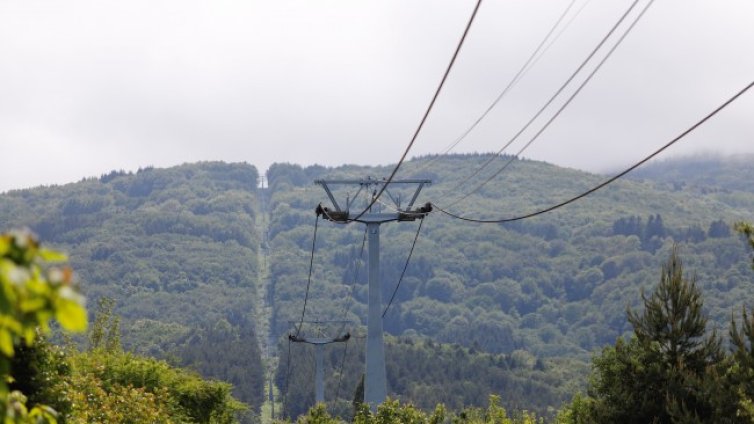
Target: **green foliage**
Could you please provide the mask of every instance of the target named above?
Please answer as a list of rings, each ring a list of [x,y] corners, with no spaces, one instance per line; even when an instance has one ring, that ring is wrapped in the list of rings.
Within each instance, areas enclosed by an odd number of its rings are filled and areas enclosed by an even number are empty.
[[[233,381],[237,396],[256,408],[262,400],[262,364],[255,338],[257,260],[260,238],[256,231],[254,218],[258,212],[256,169],[251,165],[206,162],[165,169],[145,168],[136,173],[112,172],[99,179],[87,179],[75,184],[10,192],[0,195],[0,226],[31,228],[49,243],[71,253],[71,262],[89,298],[97,304],[103,298],[112,299],[111,320],[90,331],[90,345],[107,350],[117,350],[120,343],[127,350],[164,359],[195,368],[208,377]],[[191,335],[203,336],[204,330],[222,319],[231,324],[233,336],[216,355],[204,356],[212,365],[202,366],[191,350]],[[238,340],[247,351],[227,347]]]
[[[433,412],[428,414],[410,403],[401,403],[397,400],[389,399],[377,407],[377,411],[373,413],[366,405],[360,406],[353,419],[353,424],[439,424],[449,422],[455,424],[535,424],[544,422],[537,419],[536,415],[524,411],[514,416],[510,416],[500,404],[500,398],[496,396],[490,396],[487,408],[465,408],[454,415],[448,414],[443,404],[439,404],[434,408]],[[313,407],[304,415],[298,418],[297,423],[302,424],[338,424],[346,422],[330,415],[323,404],[318,404]]]
[[[731,319],[730,328],[731,353],[725,356],[715,331],[707,331],[707,319],[703,312],[701,292],[694,283],[684,279],[681,263],[674,248],[663,270],[661,280],[650,297],[642,296],[645,310],[640,314],[629,309],[628,318],[634,327],[635,334],[629,341],[619,338],[614,346],[605,348],[594,360],[594,371],[589,389],[590,398],[578,396],[558,414],[556,421],[563,424],[629,422],[686,423],[751,423],[753,418],[754,380],[754,321],[743,308],[740,326],[736,319]]]
[[[754,249],[754,227],[752,224],[744,222],[739,222],[735,224],[735,230],[741,234],[745,237],[747,242],[751,249]],[[754,268],[754,259],[752,259],[752,268]]]
[[[245,407],[230,395],[231,386],[225,383],[205,382],[193,373],[173,368],[160,361],[139,357],[119,351],[119,319],[113,316],[114,301],[106,298],[100,300],[98,314],[90,333],[91,352],[74,355],[71,359],[64,350],[50,345],[36,334],[49,332],[48,320],[55,316],[65,329],[82,331],[86,326],[86,313],[83,307],[83,299],[71,288],[71,270],[58,268],[43,269],[40,263],[44,260],[62,260],[63,256],[54,252],[42,249],[28,233],[18,232],[0,236],[0,282],[3,286],[1,301],[4,330],[19,347],[15,349],[2,349],[3,381],[10,380],[12,392],[3,384],[2,414],[6,423],[54,423],[58,419],[72,423],[107,422],[138,423],[145,422],[162,423],[183,422],[212,423],[235,423],[235,414]],[[8,374],[9,365],[14,377]],[[26,403],[34,407],[28,411]]]
[[[182,339],[182,348],[176,352],[179,356],[183,365],[191,368],[206,376],[212,376],[232,384],[234,396],[252,405],[260,405],[263,401],[263,392],[257,389],[257,385],[264,381],[263,369],[260,363],[260,355],[259,346],[251,323],[243,322],[237,327],[231,324],[226,320],[222,319],[215,323],[203,325]]]
[[[108,352],[113,352],[121,349],[120,342],[120,330],[119,326],[120,318],[112,313],[115,305],[114,299],[106,297],[101,297],[98,302],[98,307],[95,315],[95,319],[89,331],[89,350],[104,350]]]
[[[165,389],[150,391],[142,387],[133,387],[116,384],[110,384],[92,373],[84,372],[76,372],[71,379],[72,388],[70,392],[71,401],[74,407],[66,422],[73,423],[109,422],[116,423],[180,423],[189,421],[178,407]]]
[[[59,416],[64,418],[69,415],[72,407],[72,400],[68,393],[70,387],[71,367],[64,349],[49,342],[45,336],[39,336],[33,345],[29,346],[21,344],[17,348],[11,364],[12,380],[10,384],[10,389],[25,394],[29,407],[39,406],[52,408]]]
[[[74,376],[73,382],[79,397],[74,400],[73,419],[85,422],[93,420],[100,421],[98,414],[102,413],[104,422],[114,422],[104,418],[129,412],[129,407],[123,405],[143,398],[152,406],[132,412],[140,414],[149,414],[154,413],[158,420],[163,418],[196,423],[235,423],[235,414],[244,409],[244,405],[240,403],[231,396],[231,386],[227,383],[204,381],[198,375],[188,371],[172,367],[165,362],[121,352],[106,352],[101,350],[77,355],[73,360]],[[135,418],[131,421],[127,420],[116,422],[152,422]],[[92,397],[96,400],[85,401]]]
[[[482,402],[491,394],[497,395],[500,403],[509,409],[529,409],[544,417],[554,415],[547,407],[564,403],[575,388],[566,383],[583,371],[564,360],[554,361],[541,361],[525,351],[516,351],[510,355],[485,353],[456,345],[443,344],[421,339],[405,337],[398,338],[386,337],[387,376],[389,395],[425,410],[442,403],[450,410],[458,411],[467,406],[483,406]],[[351,402],[363,398],[363,365],[364,351],[361,343],[349,343],[342,374],[339,367],[343,359],[343,347],[327,347],[325,353],[325,368],[334,372],[326,372],[325,393],[330,412],[344,419],[350,418],[354,409],[359,410],[359,402]],[[291,372],[288,384],[287,400],[284,411],[287,416],[295,417],[305,413],[314,402],[310,350],[307,346],[294,345],[291,350]],[[277,375],[278,387],[286,388],[287,358],[282,356]]]
[[[201,380],[194,372],[173,367],[164,362],[102,347],[78,354],[70,347],[66,350],[50,344],[42,338],[32,347],[19,347],[13,364],[14,380],[10,388],[28,393],[28,405],[33,406],[47,405],[56,411],[61,422],[78,423],[100,422],[127,423],[170,423],[181,422],[232,423],[243,406],[230,395],[230,388],[228,384]],[[105,320],[97,313],[94,323],[112,320],[105,307]]]
[[[558,413],[555,419],[556,424],[585,424],[593,422],[592,416],[593,402],[593,398],[585,397],[578,393],[576,393],[571,403],[564,406]]]
[[[725,381],[729,387],[728,394],[731,398],[738,400],[735,409],[737,415],[754,423],[754,316],[750,316],[743,307],[740,325],[735,319],[731,319],[730,335],[732,351],[732,358],[731,365],[725,375]]]
[[[12,381],[11,366],[16,350],[13,346],[22,343],[32,348],[40,333],[45,334],[50,331],[49,321],[55,318],[65,330],[82,331],[88,326],[83,297],[72,287],[72,273],[69,268],[43,267],[45,262],[60,262],[66,260],[65,256],[57,252],[41,248],[37,240],[27,231],[16,231],[0,235],[0,415],[6,423],[27,422],[55,422],[56,411],[39,403],[29,411],[25,405],[28,398],[19,390],[9,391],[7,381]],[[44,394],[45,389],[40,381],[49,370],[51,379],[55,377],[53,370],[46,369],[45,365],[49,362],[49,354],[42,346],[39,350],[24,351],[16,362],[16,370],[21,371],[19,386],[30,390],[36,404]],[[54,399],[60,407],[66,404],[59,399]],[[40,361],[35,365],[34,360]]]
[[[458,343],[469,349],[516,357],[534,365],[541,363],[554,382],[543,396],[529,396],[531,379],[509,379],[505,391],[488,386],[478,394],[475,388],[436,390],[433,381],[422,388],[390,381],[393,394],[420,404],[417,397],[436,403],[418,405],[427,408],[440,401],[456,407],[456,401],[478,406],[488,393],[501,393],[505,407],[538,411],[559,407],[564,395],[584,390],[590,354],[633,329],[625,314],[626,305],[638,306],[636,293],[657,279],[652,269],[665,260],[675,243],[683,250],[686,262],[698,272],[699,285],[712,299],[705,304],[712,324],[726,326],[730,310],[749,297],[754,285],[743,260],[745,253],[736,237],[721,230],[731,222],[753,216],[754,192],[735,189],[707,190],[700,186],[676,188],[665,182],[623,180],[578,203],[537,218],[499,226],[466,224],[435,213],[427,218],[402,285],[384,321],[385,331],[400,338],[428,337],[439,343]],[[301,310],[308,268],[315,206],[327,198],[311,181],[316,178],[359,178],[365,175],[379,176],[389,168],[345,166],[335,168],[303,167],[287,164],[273,167],[268,174],[270,185],[270,273],[273,284],[274,334],[285,334]],[[364,228],[356,225],[343,226],[320,222],[307,315],[351,319],[360,324],[366,323],[366,262],[359,257]],[[554,204],[601,181],[603,177],[532,161],[516,160],[499,180],[455,206],[454,212],[476,217],[514,216]],[[429,170],[415,171],[429,158],[418,158],[404,164],[405,177],[431,177],[434,185],[425,188],[417,202],[436,201],[442,206],[443,193],[475,166],[490,158],[484,155],[453,155],[440,157]],[[381,227],[383,299],[389,298],[402,269],[417,224],[396,223]],[[423,359],[427,366],[413,366],[404,381],[422,381],[421,375],[435,376],[432,354]],[[350,401],[362,370],[355,368],[344,373],[343,386],[349,390],[335,404]],[[301,385],[302,397],[293,396],[299,409],[311,405],[308,369],[301,368]],[[447,366],[464,376],[478,373],[456,364]],[[387,355],[388,367],[407,358]],[[363,206],[363,198],[354,199],[351,192],[352,210]],[[348,195],[345,189],[334,194],[339,201]],[[443,392],[457,400],[438,399]],[[340,364],[334,357],[331,366],[337,370]]]
[[[678,367],[696,374],[702,373],[708,364],[720,361],[722,354],[719,338],[713,333],[706,337],[707,318],[702,311],[703,304],[701,292],[693,280],[689,281],[684,277],[682,265],[677,250],[673,249],[667,262],[663,267],[660,281],[650,297],[646,297],[642,292],[644,309],[641,314],[629,309],[627,315],[639,343],[643,345],[650,345],[662,355],[662,363],[668,367]]]
[[[627,302],[635,302],[634,294],[649,278],[648,268],[662,260],[674,242],[681,242],[688,262],[696,265],[702,281],[717,292],[709,314],[720,326],[725,324],[730,307],[737,305],[752,284],[740,267],[742,253],[734,237],[708,238],[706,229],[721,219],[729,222],[739,216],[751,216],[751,210],[724,202],[717,191],[705,194],[669,190],[665,185],[624,181],[580,203],[537,219],[501,226],[474,226],[434,214],[429,217],[398,295],[385,320],[385,330],[397,336],[412,330],[445,342],[455,342],[505,354],[521,348],[542,356],[569,356],[587,360],[590,352],[631,329],[623,313]],[[310,245],[314,206],[324,198],[321,190],[311,186],[311,179],[350,177],[379,174],[383,169],[362,167],[306,168],[284,165],[270,173],[271,246],[272,252],[271,276],[274,283],[276,334],[285,333],[303,295]],[[530,161],[516,161],[501,181],[462,205],[465,214],[472,216],[514,215],[541,207],[595,183],[600,177]],[[349,299],[347,294],[357,269],[351,317],[365,322],[365,261],[354,267],[363,230],[356,226],[343,227],[323,223],[320,227],[310,308],[316,316],[338,316]],[[414,228],[410,223],[383,226],[382,258],[384,297],[389,296],[401,270]],[[432,164],[435,182],[418,201],[435,200],[451,182],[462,177],[462,170],[478,165],[486,156],[459,155],[443,157]],[[617,221],[634,217],[634,230],[613,227]],[[406,163],[407,176],[426,159],[420,159]],[[447,323],[457,318],[458,324],[449,329]],[[740,195],[754,200],[754,195],[747,192]],[[353,209],[361,204],[355,199]]]
[[[723,357],[720,340],[714,332],[706,334],[707,319],[702,310],[703,304],[701,293],[694,282],[686,279],[683,274],[683,266],[674,248],[667,263],[663,266],[660,281],[649,298],[642,293],[644,308],[641,313],[628,309],[628,319],[634,329],[634,335],[628,343],[619,338],[614,347],[608,347],[594,361],[595,373],[589,392],[594,398],[593,411],[596,422],[674,422],[681,416],[690,417],[707,422],[713,418],[715,407],[702,386],[715,380],[714,368],[722,363]]]
[[[72,286],[72,273],[69,268],[51,268],[44,271],[39,263],[46,261],[58,261],[65,260],[64,256],[56,252],[40,248],[37,241],[27,232],[15,232],[0,235],[0,287],[2,295],[0,299],[0,351],[6,360],[14,355],[13,345],[22,340],[28,345],[34,343],[37,327],[44,333],[49,332],[49,320],[55,318],[68,331],[81,331],[86,328],[87,322],[83,297],[78,294]]]
[[[504,356],[518,375],[502,392],[489,386],[480,394],[460,384],[454,390],[438,390],[442,381],[464,380],[450,375],[418,385],[396,384],[395,395],[412,401],[414,396],[437,400],[442,393],[480,407],[488,393],[500,393],[506,408],[541,411],[558,406],[564,395],[583,389],[590,353],[632,330],[624,312],[626,305],[638,306],[636,293],[653,279],[652,267],[666,257],[674,243],[680,243],[686,262],[699,272],[700,289],[709,295],[706,312],[717,326],[726,326],[731,309],[738,309],[754,288],[739,239],[723,231],[732,221],[753,220],[754,198],[745,167],[693,165],[690,172],[657,172],[642,181],[621,181],[585,200],[535,219],[501,226],[467,225],[435,213],[428,218],[399,292],[385,319],[386,332],[402,338],[428,337],[437,342],[462,344],[471,354],[455,361],[473,360],[480,351]],[[206,375],[235,382],[235,395],[255,408],[262,402],[261,354],[254,339],[268,330],[256,327],[264,313],[257,298],[260,255],[268,260],[273,335],[285,334],[300,311],[307,274],[315,205],[327,198],[311,181],[316,178],[382,176],[390,167],[273,165],[268,172],[269,189],[256,189],[256,169],[246,164],[199,163],[164,169],[145,168],[136,173],[112,172],[100,178],[63,186],[10,192],[0,196],[0,226],[28,226],[70,254],[90,299],[116,298],[125,349],[187,365]],[[325,318],[345,317],[356,322],[354,333],[366,319],[366,262],[357,260],[364,230],[357,225],[339,226],[321,222],[308,315]],[[516,160],[500,178],[455,207],[466,215],[484,217],[512,216],[548,206],[593,185],[603,177],[526,160]],[[439,158],[430,168],[418,170],[429,158],[416,158],[401,168],[407,175],[434,179],[417,202],[445,200],[444,193],[489,155],[452,155]],[[382,226],[383,299],[390,295],[402,268],[416,222]],[[351,400],[361,369],[347,371],[336,408],[339,414],[351,408],[338,406]],[[227,344],[213,334],[216,323],[227,322],[231,328]],[[260,234],[256,215],[269,213],[269,232]],[[447,368],[456,372],[479,373],[481,369],[459,364]],[[542,396],[530,395],[541,383],[551,388]],[[428,359],[447,354],[429,349]],[[361,207],[364,198],[353,199],[352,208]],[[442,374],[421,368],[415,374]],[[269,252],[258,249],[269,238]],[[335,196],[345,200],[344,189]],[[337,354],[329,362],[339,365]],[[311,405],[302,398],[301,408]]]
[[[668,184],[675,191],[694,191],[701,194],[722,193],[740,191],[754,192],[754,189],[750,183],[754,178],[754,171],[751,165],[753,157],[749,155],[738,155],[734,157],[716,157],[706,154],[682,158],[674,158],[662,161],[656,161],[643,166],[631,174],[632,177],[647,178]]]

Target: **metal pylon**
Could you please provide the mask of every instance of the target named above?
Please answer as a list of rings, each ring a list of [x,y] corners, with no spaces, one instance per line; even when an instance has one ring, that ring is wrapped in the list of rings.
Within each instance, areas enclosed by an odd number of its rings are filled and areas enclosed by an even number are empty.
[[[326,338],[322,337],[318,338],[297,336],[289,333],[288,337],[291,342],[300,343],[305,343],[314,345],[315,351],[315,377],[314,381],[315,389],[315,403],[324,403],[324,371],[323,350],[324,346],[333,343],[347,342],[350,338],[350,333],[345,333],[344,335],[332,338]]]
[[[349,180],[315,180],[315,184],[322,186],[332,204],[332,208],[317,206],[317,213],[334,222],[359,222],[367,225],[368,239],[368,305],[364,399],[373,411],[387,398],[387,389],[383,331],[381,288],[379,262],[380,225],[387,222],[402,221],[413,221],[424,218],[431,210],[430,203],[418,208],[413,207],[424,185],[432,184],[428,179],[412,179],[388,181],[370,178]],[[357,199],[362,190],[372,195],[384,187],[384,193],[392,204],[391,211],[383,212],[377,203],[364,213],[350,211],[352,200]],[[353,198],[346,199],[345,208],[341,208],[334,195],[331,188],[340,185],[349,185],[359,188]],[[403,207],[400,197],[391,192],[390,188],[410,186],[416,187],[408,203]]]

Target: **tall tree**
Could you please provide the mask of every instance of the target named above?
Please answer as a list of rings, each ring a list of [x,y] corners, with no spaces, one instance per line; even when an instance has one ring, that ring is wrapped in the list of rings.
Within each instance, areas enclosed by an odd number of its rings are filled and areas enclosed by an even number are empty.
[[[736,403],[733,407],[737,416],[745,418],[749,422],[754,422],[754,316],[750,316],[744,307],[742,311],[742,319],[740,327],[734,318],[731,322],[730,333],[732,353],[732,362],[730,370],[726,375],[729,391],[728,395]]]
[[[710,422],[715,415],[715,408],[708,396],[717,380],[715,368],[724,358],[719,337],[714,333],[706,334],[707,318],[702,311],[703,303],[701,293],[694,281],[685,278],[681,261],[675,248],[662,269],[660,282],[650,296],[642,295],[644,309],[640,312],[629,309],[626,314],[634,329],[634,337],[627,342],[620,338],[614,347],[607,347],[595,361],[595,373],[591,381],[590,394],[595,400],[592,405],[593,418],[598,422],[656,423],[685,422],[691,421]]]
[[[750,223],[743,222],[739,222],[735,224],[735,230],[739,232],[740,234],[744,236],[747,242],[752,249],[754,249],[754,226]],[[752,268],[754,268],[754,258],[752,261]]]

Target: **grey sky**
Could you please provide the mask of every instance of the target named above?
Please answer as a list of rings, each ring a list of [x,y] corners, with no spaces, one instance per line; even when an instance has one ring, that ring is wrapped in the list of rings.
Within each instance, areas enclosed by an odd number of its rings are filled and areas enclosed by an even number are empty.
[[[474,0],[438,1],[187,1],[183,0],[73,1],[0,0],[0,190],[72,181],[117,169],[133,170],[145,165],[164,166],[199,160],[248,161],[264,171],[272,162],[337,165],[342,163],[385,164],[398,160],[430,99],[474,5]],[[567,166],[600,171],[631,162],[663,144],[754,79],[754,0],[658,0],[596,77],[525,155]],[[486,0],[429,122],[410,156],[441,152],[494,100],[570,0]],[[627,0],[592,0],[560,39],[502,103],[455,151],[495,151],[502,146],[575,68],[631,2]],[[725,153],[754,152],[754,93],[749,93],[669,154],[704,151]],[[528,140],[525,136],[510,152]],[[575,10],[586,0],[576,0]]]

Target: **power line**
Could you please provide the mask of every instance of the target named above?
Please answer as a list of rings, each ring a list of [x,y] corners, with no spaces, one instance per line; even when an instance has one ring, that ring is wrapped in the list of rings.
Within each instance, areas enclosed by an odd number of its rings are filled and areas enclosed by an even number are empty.
[[[444,155],[461,143],[496,106],[505,96],[525,75],[533,66],[533,62],[537,59],[541,58],[552,43],[543,49],[545,44],[573,6],[577,0],[572,0],[547,33],[533,52],[498,96],[472,125],[453,141],[440,155]],[[437,160],[441,156],[437,156],[424,164],[413,172],[419,172],[428,167]],[[574,21],[570,20],[566,26],[566,28]],[[582,7],[577,14],[584,8]],[[562,34],[562,30],[558,35]],[[541,51],[543,53],[538,56]]]
[[[315,253],[316,241],[318,225],[320,215],[321,214],[317,213],[315,220],[314,234],[313,235],[311,253],[310,260],[310,264],[306,289],[305,293],[305,297],[300,320],[299,324],[296,330],[296,336],[298,336],[301,330],[305,316],[310,289],[313,266],[314,255]]]
[[[454,64],[462,46],[468,34],[472,24],[481,4],[482,0],[477,0],[475,7],[452,57],[430,103],[403,154],[384,184],[365,209],[361,212],[353,219],[349,219],[349,221],[354,221],[360,218],[373,206],[376,201],[383,193],[394,178],[412,147],[423,127],[435,103]]]
[[[591,60],[623,22],[633,9],[638,4],[639,0],[634,0],[628,8],[589,54],[569,77],[549,99],[521,129],[512,137],[507,141],[505,145],[479,167],[470,175],[466,177],[453,187],[446,193],[454,192],[469,180],[474,177],[485,168],[506,149],[541,116],[544,112],[566,88]],[[451,205],[456,203],[460,200],[456,200]]]
[[[416,233],[408,256],[400,277],[388,303],[384,311],[383,310],[382,318],[384,318],[392,303],[396,295],[406,271],[409,264],[418,238],[424,221],[424,219],[421,219]]]
[[[586,0],[565,25],[548,44],[543,50],[542,54],[539,55],[532,64],[533,67],[541,58],[546,52],[563,34],[570,26],[573,22],[581,13],[592,0]]]
[[[491,220],[475,219],[460,216],[444,210],[438,206],[433,204],[434,208],[443,213],[454,218],[470,222],[483,223],[500,223],[511,222],[531,218],[554,210],[567,205],[587,196],[608,185],[642,165],[653,158],[666,149],[682,139],[699,127],[725,108],[751,88],[754,84],[754,80],[733,96],[686,130],[666,144],[648,156],[621,172],[587,191],[565,201],[541,210],[524,215],[511,218]]]
[[[531,138],[517,153],[506,161],[501,168],[472,190],[467,192],[461,197],[452,202],[448,207],[456,204],[475,193],[485,185],[498,176],[537,139],[576,97],[622,42],[640,20],[649,7],[653,4],[654,0],[650,0],[631,24],[607,53],[585,79],[553,115]]]

